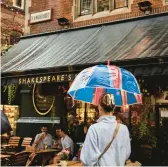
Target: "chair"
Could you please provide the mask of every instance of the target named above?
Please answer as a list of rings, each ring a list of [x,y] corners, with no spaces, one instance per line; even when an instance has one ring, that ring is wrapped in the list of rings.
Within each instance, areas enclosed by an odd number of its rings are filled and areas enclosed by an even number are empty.
[[[10,137],[8,144],[10,146],[15,146],[15,147],[19,146],[20,138],[21,137],[15,136],[14,137]]]
[[[3,146],[3,144],[2,147],[3,147],[2,152],[4,152],[6,154],[15,154],[18,150],[19,143],[20,141],[20,137],[16,136],[12,137],[10,137],[8,144]]]
[[[10,166],[26,166],[26,163],[28,159],[30,153],[24,151],[22,152],[17,153],[14,155],[13,156],[11,159]]]
[[[25,137],[22,142],[21,146],[23,147],[27,147],[31,145],[32,140],[33,139],[29,137]]]

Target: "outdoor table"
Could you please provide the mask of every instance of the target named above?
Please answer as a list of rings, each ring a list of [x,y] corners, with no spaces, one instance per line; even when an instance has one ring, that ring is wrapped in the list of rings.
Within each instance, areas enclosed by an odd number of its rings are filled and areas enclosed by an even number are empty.
[[[82,163],[79,161],[68,161],[67,164],[67,166],[82,166]],[[58,164],[51,164],[46,166],[49,166],[47,167],[51,166],[55,166],[56,167],[61,165]]]
[[[60,152],[60,150],[56,149],[42,149],[38,150],[35,150],[37,151],[31,150],[25,150],[26,152],[39,154],[46,153],[56,152]]]
[[[5,144],[4,144],[0,146],[3,148],[6,147],[17,147],[15,145]]]
[[[10,158],[11,156],[12,155],[0,154],[0,159]]]
[[[61,151],[58,149],[41,149],[39,150],[25,150],[25,152],[32,153],[33,155],[33,153],[37,155],[37,157],[42,164],[44,163],[47,157],[51,157],[54,156],[54,153],[57,153]]]

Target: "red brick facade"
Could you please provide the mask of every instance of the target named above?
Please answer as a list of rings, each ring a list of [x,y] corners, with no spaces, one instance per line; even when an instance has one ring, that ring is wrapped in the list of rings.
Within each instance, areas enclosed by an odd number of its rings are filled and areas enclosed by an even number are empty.
[[[19,35],[22,35],[24,30],[24,11],[17,8],[12,5],[12,0],[11,1],[11,2],[8,0],[8,3],[4,2],[1,2],[1,42],[2,46],[5,45],[10,45],[14,43],[10,42],[16,39],[13,39],[15,35],[19,37]]]
[[[109,16],[101,17],[86,19],[85,20],[79,19],[73,20],[73,0],[47,0],[32,0],[31,2],[31,6],[29,9],[30,13],[35,12],[42,11],[47,9],[52,8],[52,20],[50,21],[43,22],[30,25],[30,30],[31,34],[53,31],[62,29],[67,28],[79,27],[84,26],[95,24],[120,20],[138,17],[141,16],[145,16],[144,12],[140,11],[138,6],[137,3],[142,1],[140,0],[133,0],[132,4],[130,4],[130,8],[129,11],[115,14]],[[164,12],[168,12],[168,3],[165,3],[166,0],[149,0],[152,4],[152,9],[151,14],[156,14]],[[59,17],[64,17],[70,20],[70,24],[69,27],[66,27],[58,25],[57,18],[61,18]]]

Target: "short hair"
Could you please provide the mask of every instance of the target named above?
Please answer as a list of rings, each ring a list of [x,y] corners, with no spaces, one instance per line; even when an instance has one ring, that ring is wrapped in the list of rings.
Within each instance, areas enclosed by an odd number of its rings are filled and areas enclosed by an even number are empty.
[[[64,132],[66,134],[68,134],[68,129],[64,127],[61,127],[60,130]]]
[[[41,126],[41,128],[46,127],[48,130],[48,125],[46,124],[41,124],[40,128]]]
[[[102,94],[99,99],[99,104],[103,109],[105,112],[112,112],[113,111],[115,106],[114,101],[114,96],[111,94]]]

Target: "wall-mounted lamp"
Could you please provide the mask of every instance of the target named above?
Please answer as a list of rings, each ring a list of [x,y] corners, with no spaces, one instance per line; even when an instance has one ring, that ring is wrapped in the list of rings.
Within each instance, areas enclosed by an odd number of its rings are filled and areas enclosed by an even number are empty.
[[[68,25],[70,24],[68,19],[67,19],[63,17],[64,18],[58,18],[57,20],[59,25],[63,26]]]
[[[145,13],[146,14],[150,14],[152,9],[151,5],[152,7],[152,3],[148,1],[143,1],[138,3],[139,9]]]

